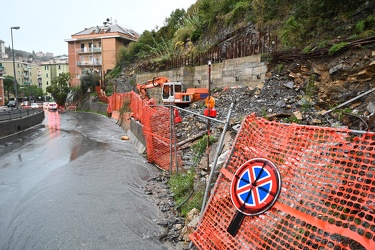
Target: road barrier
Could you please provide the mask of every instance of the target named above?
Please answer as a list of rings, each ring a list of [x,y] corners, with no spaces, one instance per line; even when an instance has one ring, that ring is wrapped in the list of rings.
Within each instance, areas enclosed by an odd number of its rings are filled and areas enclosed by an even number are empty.
[[[198,249],[321,249],[375,249],[375,133],[354,134],[350,130],[307,126],[282,124],[257,117],[252,114],[244,120],[233,144],[230,155],[222,169],[196,230],[188,236]]]
[[[44,118],[44,109],[12,109],[14,110],[4,111],[0,112],[0,138],[19,132],[41,123]]]

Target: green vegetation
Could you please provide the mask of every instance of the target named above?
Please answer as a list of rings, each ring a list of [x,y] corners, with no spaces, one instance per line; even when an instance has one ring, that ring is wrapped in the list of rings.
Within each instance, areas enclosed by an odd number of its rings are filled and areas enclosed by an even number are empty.
[[[306,97],[310,99],[314,96],[315,96],[316,92],[316,88],[315,83],[316,79],[315,75],[312,75],[309,79],[306,85],[305,90]]]
[[[193,190],[194,183],[195,169],[191,169],[185,173],[175,173],[171,175],[169,182],[170,189],[174,195],[174,199],[176,203],[180,208],[181,214],[185,216],[192,208],[200,209],[203,198],[204,190]]]
[[[291,116],[287,118],[283,118],[282,117],[281,122],[286,123],[294,123],[299,124],[300,122],[295,116]]]
[[[375,32],[373,27],[375,26],[375,16],[373,15],[369,15],[366,19],[362,20],[361,20],[357,23],[355,28],[356,30],[356,34],[357,34],[361,37],[366,37],[375,35]]]
[[[42,89],[35,85],[27,85],[29,86],[24,86],[20,87],[20,90],[18,90],[18,93],[22,95],[31,99],[32,97],[35,101],[42,100],[44,99],[45,94]]]
[[[366,0],[332,0],[302,1],[292,0],[288,1],[272,0],[197,0],[188,10],[176,9],[166,18],[162,27],[157,27],[153,30],[143,32],[137,42],[132,42],[119,52],[117,56],[117,67],[105,77],[112,78],[118,76],[122,70],[128,65],[146,61],[151,64],[150,69],[156,68],[172,57],[183,55],[189,56],[194,53],[206,51],[218,43],[223,42],[227,34],[218,34],[223,30],[230,32],[246,26],[253,25],[259,31],[271,31],[273,35],[277,35],[281,41],[278,43],[279,49],[300,48],[303,53],[309,53],[312,49],[332,46],[330,51],[332,55],[347,44],[341,43],[331,46],[334,40],[352,38],[363,38],[375,35],[375,18]]]
[[[348,42],[341,42],[343,43],[335,44],[329,49],[329,55],[333,55],[338,51],[348,45]]]
[[[204,136],[192,145],[193,158],[193,162],[198,165],[202,157],[206,151],[208,142],[208,136],[206,135]],[[216,139],[212,136],[209,137],[209,142],[210,144],[216,141]]]
[[[95,92],[95,86],[98,86],[100,78],[99,73],[91,69],[84,69],[82,72],[81,79],[80,77],[81,84],[80,84],[82,92],[84,93],[88,92],[89,89],[91,93]]]
[[[333,111],[332,111],[333,113],[338,115],[338,120],[341,120],[345,114],[351,114],[353,110],[351,108],[347,107],[347,108],[340,109],[336,109]]]
[[[195,173],[195,168],[192,168],[186,172],[188,173],[175,173],[171,175],[169,182],[170,188],[174,195],[174,198],[176,202],[178,207],[180,207],[181,214],[184,216],[193,208],[201,209],[204,193],[204,188],[197,190],[193,190]],[[212,136],[209,137],[205,135],[195,143],[192,147],[194,164],[198,165],[201,159],[206,151],[208,140],[210,144],[217,140]]]
[[[57,77],[53,79],[52,78],[51,85],[46,88],[46,91],[51,94],[56,103],[61,106],[64,106],[66,101],[67,95],[69,91],[69,85],[70,77],[71,79],[70,73],[62,73]]]

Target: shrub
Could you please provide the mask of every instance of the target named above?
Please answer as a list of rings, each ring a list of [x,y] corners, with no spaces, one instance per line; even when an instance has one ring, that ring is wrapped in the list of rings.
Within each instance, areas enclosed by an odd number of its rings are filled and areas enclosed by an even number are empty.
[[[208,136],[206,135],[200,139],[191,147],[193,152],[193,162],[196,164],[198,164],[207,148]],[[209,139],[210,144],[214,142],[215,142],[215,138],[212,136],[210,136]]]
[[[348,42],[341,42],[341,43],[333,45],[329,50],[329,55],[333,55],[338,51],[348,45]]]

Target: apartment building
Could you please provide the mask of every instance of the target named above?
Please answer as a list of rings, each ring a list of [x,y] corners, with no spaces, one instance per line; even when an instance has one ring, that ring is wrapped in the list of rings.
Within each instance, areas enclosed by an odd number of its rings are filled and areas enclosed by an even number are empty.
[[[19,98],[23,98],[22,92],[22,88],[26,86],[35,85],[43,89],[43,91],[47,96],[46,89],[50,84],[52,80],[57,77],[62,73],[69,73],[68,58],[66,57],[64,58],[54,58],[47,61],[37,62],[28,62],[17,60],[15,62],[16,78],[17,82],[21,87],[21,91],[18,96]],[[0,77],[14,76],[13,65],[13,61],[7,60],[0,60]],[[3,86],[1,86],[2,92],[0,89],[0,104],[4,105],[5,101]],[[0,82],[0,85],[3,85],[3,82]]]
[[[5,76],[8,75],[12,76],[16,75],[16,80],[18,84],[28,86],[32,84],[37,82],[37,78],[36,71],[37,64],[35,63],[26,62],[17,60],[15,60],[15,73],[14,75],[13,65],[13,61],[7,60],[1,60],[0,62],[3,67],[4,68],[2,73],[4,77]]]
[[[0,60],[2,60],[5,56],[8,57],[5,53],[5,42],[1,40],[0,41]]]
[[[107,19],[107,21],[103,22],[103,26],[97,26],[85,29],[72,35],[70,39],[65,40],[68,44],[69,70],[72,78],[71,81],[71,86],[80,86],[80,75],[82,74],[82,70],[87,69],[93,70],[99,74],[102,82],[106,73],[107,73],[115,67],[116,63],[116,55],[120,48],[125,46],[133,41],[137,41],[139,35],[132,30],[124,28],[116,23],[114,24]]]
[[[38,80],[37,82],[39,87],[43,89],[44,92],[46,92],[46,88],[50,85],[52,80],[57,77],[62,73],[68,73],[69,71],[68,58],[66,57],[57,57],[51,59],[47,61],[43,61],[38,64],[38,68],[37,72]]]

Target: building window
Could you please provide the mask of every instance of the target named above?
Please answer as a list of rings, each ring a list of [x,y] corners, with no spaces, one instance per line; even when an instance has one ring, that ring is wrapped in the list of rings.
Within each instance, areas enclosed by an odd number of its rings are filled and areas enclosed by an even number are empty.
[[[46,75],[47,79],[49,77],[47,72]]]
[[[61,69],[61,65],[58,65],[58,69]]]
[[[46,83],[47,86],[49,84],[47,80]]]

